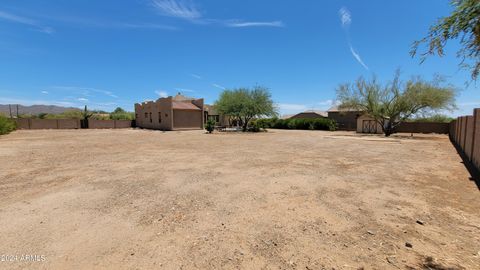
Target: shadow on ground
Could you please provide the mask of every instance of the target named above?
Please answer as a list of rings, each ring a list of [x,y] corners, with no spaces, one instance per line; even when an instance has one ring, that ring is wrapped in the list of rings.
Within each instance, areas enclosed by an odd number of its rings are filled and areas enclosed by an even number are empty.
[[[452,142],[452,143],[456,149],[456,150],[462,159],[462,162],[468,171],[470,175],[470,176],[469,180],[474,181],[477,186],[477,187],[480,191],[480,172],[473,164],[468,158],[467,156],[460,147],[456,144]]]

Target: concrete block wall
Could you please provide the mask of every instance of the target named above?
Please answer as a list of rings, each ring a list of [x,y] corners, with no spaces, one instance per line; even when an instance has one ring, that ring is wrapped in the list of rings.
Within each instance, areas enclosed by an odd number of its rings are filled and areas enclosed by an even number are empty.
[[[89,119],[88,122],[88,128],[91,129],[106,129],[125,128],[131,128],[132,126],[132,121],[130,120],[101,120]]]
[[[15,119],[17,127],[17,129],[78,129],[82,128],[80,119]],[[99,120],[89,119],[88,121],[90,129],[104,129],[127,128],[132,128],[132,120]]]
[[[77,129],[81,128],[80,121],[79,119],[15,119],[17,127],[17,129]]]
[[[475,109],[473,115],[459,117],[454,121],[450,125],[450,137],[452,141],[463,153],[468,160],[480,171],[480,109]]]

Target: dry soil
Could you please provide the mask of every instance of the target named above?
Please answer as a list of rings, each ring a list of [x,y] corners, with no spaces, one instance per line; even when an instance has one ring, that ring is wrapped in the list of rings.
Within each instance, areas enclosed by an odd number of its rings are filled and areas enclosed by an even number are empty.
[[[435,135],[382,137],[378,136],[362,136],[346,132],[290,131],[273,130],[267,133],[249,134],[205,134],[201,131],[167,132],[128,129],[122,130],[18,131],[0,138],[0,260],[0,269],[342,269],[470,269],[480,269],[480,190],[470,177],[455,149],[446,136]]]

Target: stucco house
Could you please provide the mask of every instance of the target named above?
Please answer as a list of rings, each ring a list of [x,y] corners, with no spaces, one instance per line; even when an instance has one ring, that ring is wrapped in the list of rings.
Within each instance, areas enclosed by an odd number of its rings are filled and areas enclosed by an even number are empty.
[[[148,101],[135,104],[136,126],[142,128],[161,130],[174,130],[197,129],[204,129],[204,100],[202,99],[189,98],[178,93],[175,97],[160,98],[155,101]]]
[[[342,108],[337,107],[339,106],[332,106],[328,111],[328,118],[335,120],[338,126],[336,127],[340,130],[356,131],[357,129],[357,120],[360,116],[364,114],[365,113],[356,109]]]
[[[214,105],[204,105],[204,120],[205,124],[210,119],[214,120],[216,126],[230,126],[231,123],[229,123],[229,117],[221,114],[217,111]]]

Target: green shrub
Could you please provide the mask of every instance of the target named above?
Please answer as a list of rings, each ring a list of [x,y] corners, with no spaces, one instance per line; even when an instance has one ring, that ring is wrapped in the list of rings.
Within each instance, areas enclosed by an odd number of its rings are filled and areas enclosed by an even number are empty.
[[[215,121],[212,119],[208,119],[207,124],[206,122],[205,129],[206,129],[208,133],[212,133],[214,131],[215,125]]]
[[[265,121],[260,121],[264,119],[261,119],[257,120],[253,120],[249,125],[248,131],[251,132],[259,132],[265,129]]]
[[[7,134],[16,129],[16,123],[12,120],[2,115],[0,115],[0,135],[2,135]]]
[[[336,123],[334,120],[325,118],[309,119],[279,119],[274,118],[270,119],[263,119],[257,120],[259,126],[263,128],[284,129],[290,129],[311,130],[328,130],[332,131],[336,130]]]
[[[134,120],[135,118],[135,114],[132,112],[123,112],[115,113],[115,112],[110,114],[110,119],[113,120]]]

